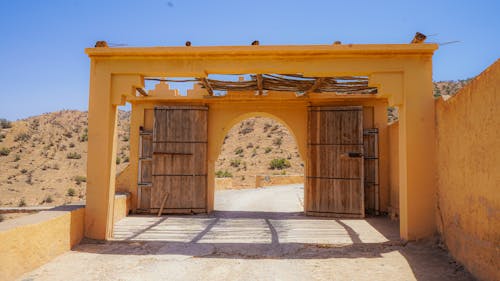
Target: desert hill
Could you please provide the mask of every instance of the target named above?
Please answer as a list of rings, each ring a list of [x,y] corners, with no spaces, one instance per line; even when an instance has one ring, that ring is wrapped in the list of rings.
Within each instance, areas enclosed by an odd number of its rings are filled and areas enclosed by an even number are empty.
[[[0,130],[0,206],[6,206],[59,205],[76,201],[80,201],[85,198],[85,194],[87,147],[87,112],[67,110],[56,112],[48,113],[13,122],[4,124]],[[118,169],[122,169],[128,160],[128,144],[129,112],[120,112],[118,120],[118,134],[119,140],[118,147],[120,163]]]
[[[59,205],[85,199],[87,146],[87,112],[71,110],[58,111],[13,122],[2,121],[0,132],[0,206]],[[252,186],[255,180],[252,176],[258,174],[303,174],[303,168],[295,142],[285,127],[270,118],[250,118],[233,127],[226,137],[216,168],[220,177],[232,177],[236,186]],[[129,160],[129,124],[130,112],[120,111],[118,121],[118,140],[117,171],[121,171]],[[270,162],[275,158],[278,165],[270,169]]]
[[[59,205],[85,199],[87,144],[87,112],[71,110],[62,110],[11,122],[0,120],[0,206]],[[298,152],[296,142],[287,129],[277,121],[268,118],[254,117],[243,121],[232,128],[227,135],[216,164],[216,176],[221,177],[232,177],[234,187],[253,187],[255,180],[254,175],[293,174],[303,174],[303,163]],[[117,157],[118,171],[122,170],[129,160],[129,124],[130,112],[120,111],[118,121],[118,153]],[[471,79],[454,81],[442,81],[434,83],[434,96],[454,94]]]

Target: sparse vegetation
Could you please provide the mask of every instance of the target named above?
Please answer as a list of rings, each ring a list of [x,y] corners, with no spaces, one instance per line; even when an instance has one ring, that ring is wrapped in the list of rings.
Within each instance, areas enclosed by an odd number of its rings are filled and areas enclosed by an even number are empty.
[[[72,152],[68,153],[66,158],[69,159],[81,159],[81,155],[79,153],[75,152]]]
[[[231,173],[225,170],[224,171],[220,170],[218,170],[215,174],[217,178],[231,178],[234,176]]]
[[[282,137],[278,137],[274,139],[273,142],[274,145],[279,146],[282,144],[283,140],[283,139]]]
[[[11,151],[9,148],[4,147],[0,149],[0,156],[8,156]]]
[[[79,141],[81,142],[85,142],[88,141],[88,128],[85,128],[82,135],[79,137]]]
[[[24,169],[22,169],[19,171],[23,174],[25,174],[29,171],[28,170],[23,168]]]
[[[270,147],[266,147],[264,150],[264,151],[266,154],[271,152],[272,150],[272,148]]]
[[[121,159],[118,155],[116,158],[116,163],[118,166],[121,162]]]
[[[19,200],[18,207],[23,207],[27,206],[27,204],[24,198],[22,198]]]
[[[84,176],[76,176],[75,175],[74,180],[77,185],[81,185],[82,182],[86,182],[86,177]]]
[[[276,158],[270,161],[269,168],[273,170],[276,169],[280,170],[285,169],[291,167],[289,160],[282,158]]]
[[[14,139],[15,142],[20,142],[18,141],[24,142],[30,139],[31,138],[31,134],[30,136],[29,134],[25,132],[20,132],[22,133],[17,134]]]
[[[8,120],[4,118],[0,118],[0,129],[3,129],[12,128],[12,122],[11,122]]]
[[[48,203],[49,203],[49,204],[53,202],[53,199],[51,195],[47,195],[42,201],[41,204]]]
[[[76,195],[76,193],[75,189],[71,188],[68,188],[66,195],[70,197],[72,197]]]
[[[241,162],[241,160],[239,159],[232,159],[230,163],[230,167],[231,166],[236,168],[240,166]]]
[[[242,147],[237,147],[234,152],[235,152],[235,154],[240,156],[241,158],[243,155],[243,153],[244,151]]]

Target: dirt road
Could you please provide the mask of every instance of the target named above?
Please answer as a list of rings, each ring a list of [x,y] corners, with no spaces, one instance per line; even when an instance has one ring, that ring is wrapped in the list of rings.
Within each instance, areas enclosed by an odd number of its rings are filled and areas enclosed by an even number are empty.
[[[363,220],[348,219],[344,220],[306,217],[300,214],[303,190],[301,186],[282,186],[262,189],[221,191],[216,193],[216,212],[210,215],[149,217],[131,215],[115,225],[115,241],[101,242],[85,241],[72,251],[62,255],[36,270],[23,276],[20,280],[473,280],[468,273],[450,259],[447,253],[439,248],[431,241],[407,244],[399,240],[397,224],[385,218],[370,218]]]

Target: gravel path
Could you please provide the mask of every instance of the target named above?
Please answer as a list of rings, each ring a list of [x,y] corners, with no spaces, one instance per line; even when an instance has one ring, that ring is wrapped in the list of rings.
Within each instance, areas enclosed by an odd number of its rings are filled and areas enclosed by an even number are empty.
[[[385,218],[369,218],[365,220],[316,218],[306,217],[301,214],[303,188],[299,185],[247,190],[226,190],[216,192],[216,212],[210,215],[149,217],[141,216],[129,216],[115,225],[115,241],[100,242],[85,241],[71,251],[60,256],[36,270],[23,276],[20,280],[472,280],[469,274],[449,258],[447,253],[430,240],[417,243],[405,243],[399,240],[397,224]]]

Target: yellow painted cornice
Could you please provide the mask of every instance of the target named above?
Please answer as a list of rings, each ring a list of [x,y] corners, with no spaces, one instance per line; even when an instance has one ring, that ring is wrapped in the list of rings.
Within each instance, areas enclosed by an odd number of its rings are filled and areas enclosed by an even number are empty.
[[[415,55],[432,55],[438,48],[438,44],[348,44],[344,45],[285,45],[263,46],[201,46],[197,47],[193,46],[189,47],[130,47],[110,48],[106,47],[86,48],[85,52],[90,58],[99,57],[107,57],[111,58],[128,57],[173,57],[177,58],[182,57],[189,57],[194,58],[199,57],[210,58],[225,57],[299,57],[322,56],[320,57],[339,56],[372,56]]]

